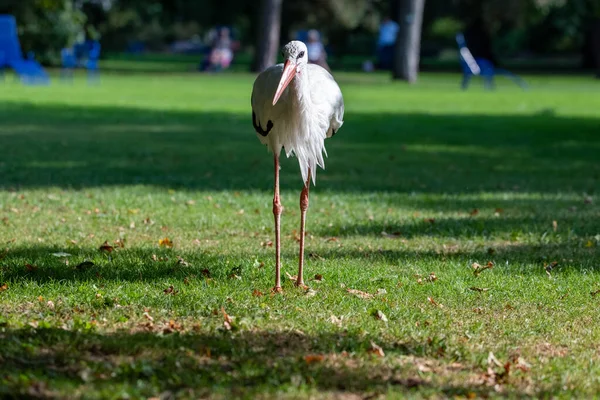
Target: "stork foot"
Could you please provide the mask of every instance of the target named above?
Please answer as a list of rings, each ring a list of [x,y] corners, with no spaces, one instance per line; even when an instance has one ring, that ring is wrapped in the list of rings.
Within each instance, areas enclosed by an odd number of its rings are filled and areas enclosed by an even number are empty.
[[[282,287],[280,286],[276,286],[271,289],[271,293],[282,293],[283,291]]]
[[[308,287],[304,282],[303,280],[298,279],[294,284],[295,286],[303,289],[307,289]]]

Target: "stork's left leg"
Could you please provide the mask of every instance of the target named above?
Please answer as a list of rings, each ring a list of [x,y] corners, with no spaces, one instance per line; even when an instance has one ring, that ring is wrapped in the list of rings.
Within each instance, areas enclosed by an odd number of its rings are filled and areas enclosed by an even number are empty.
[[[300,229],[300,239],[299,262],[299,266],[298,275],[296,283],[297,286],[304,286],[303,275],[304,247],[305,231],[305,226],[306,214],[309,204],[309,198],[310,176],[311,172],[309,168],[308,173],[308,178],[301,192],[300,199],[301,222]]]

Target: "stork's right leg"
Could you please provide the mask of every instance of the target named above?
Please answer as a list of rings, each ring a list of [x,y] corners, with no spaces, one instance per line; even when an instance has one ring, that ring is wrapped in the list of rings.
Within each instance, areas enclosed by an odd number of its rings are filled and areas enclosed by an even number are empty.
[[[275,281],[275,287],[273,288],[273,292],[281,292],[282,290],[281,286],[280,245],[280,218],[283,208],[281,204],[279,190],[279,155],[275,153],[274,160],[274,175],[275,173],[274,186],[273,211],[275,223],[275,239],[276,261],[275,270],[276,274]]]

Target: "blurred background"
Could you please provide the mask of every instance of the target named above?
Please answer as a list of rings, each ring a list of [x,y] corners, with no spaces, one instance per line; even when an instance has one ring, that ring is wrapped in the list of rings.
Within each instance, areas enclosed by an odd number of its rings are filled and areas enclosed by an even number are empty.
[[[34,59],[45,67],[65,68],[81,66],[91,58],[97,57],[99,64],[90,67],[110,71],[176,71],[260,70],[275,62],[280,44],[291,39],[311,40],[320,45],[313,46],[314,60],[334,70],[354,71],[395,70],[394,76],[411,81],[417,67],[425,71],[456,71],[459,67],[461,42],[457,42],[457,33],[464,33],[464,44],[475,59],[483,58],[496,66],[514,71],[587,73],[600,76],[600,0],[303,0],[299,1],[263,0],[259,2],[246,0],[1,0],[0,13],[15,16],[19,42],[25,57]],[[95,41],[100,46],[91,57],[89,53]]]

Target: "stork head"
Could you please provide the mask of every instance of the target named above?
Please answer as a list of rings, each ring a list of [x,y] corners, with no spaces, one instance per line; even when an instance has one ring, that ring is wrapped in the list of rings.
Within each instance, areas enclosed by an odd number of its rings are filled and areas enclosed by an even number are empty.
[[[286,88],[296,75],[296,74],[301,72],[308,62],[308,51],[306,45],[300,41],[291,41],[283,47],[282,54],[284,58],[284,66],[281,78],[273,100],[273,105],[275,105]]]

